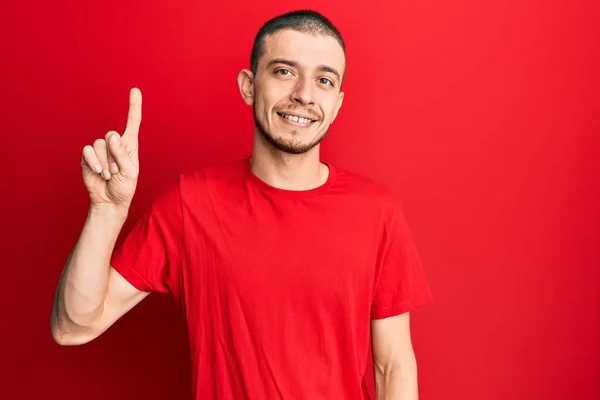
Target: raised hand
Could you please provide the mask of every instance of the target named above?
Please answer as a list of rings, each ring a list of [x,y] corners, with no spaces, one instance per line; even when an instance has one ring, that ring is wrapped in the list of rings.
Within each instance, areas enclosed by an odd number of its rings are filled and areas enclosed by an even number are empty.
[[[137,88],[133,88],[130,92],[127,124],[122,137],[115,131],[108,132],[105,136],[94,141],[93,145],[87,145],[83,148],[81,163],[83,180],[90,197],[91,207],[96,208],[115,208],[127,212],[133,198],[137,184],[139,169],[138,138],[142,115],[142,98],[141,91]]]

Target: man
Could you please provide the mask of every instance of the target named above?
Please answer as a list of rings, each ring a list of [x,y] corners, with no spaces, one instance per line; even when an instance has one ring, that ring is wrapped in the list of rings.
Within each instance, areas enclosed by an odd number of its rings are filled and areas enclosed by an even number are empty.
[[[410,336],[409,311],[431,300],[430,290],[398,202],[386,187],[358,174],[320,161],[319,146],[339,112],[344,96],[341,88],[346,68],[345,46],[340,33],[326,18],[313,11],[295,11],[268,21],[257,34],[251,58],[251,69],[241,71],[237,80],[242,98],[253,109],[255,121],[253,154],[243,160],[206,167],[179,176],[177,183],[158,197],[116,250],[113,246],[127,217],[139,173],[138,135],[141,118],[141,91],[131,90],[128,123],[122,136],[113,131],[82,150],[83,179],[90,196],[90,209],[82,233],[65,267],[58,289],[51,321],[53,338],[61,345],[76,345],[92,341],[151,292],[169,293],[182,306],[188,322],[194,393],[196,399],[364,399],[363,385],[368,353],[372,345],[378,399],[416,400],[418,396],[416,363]]]

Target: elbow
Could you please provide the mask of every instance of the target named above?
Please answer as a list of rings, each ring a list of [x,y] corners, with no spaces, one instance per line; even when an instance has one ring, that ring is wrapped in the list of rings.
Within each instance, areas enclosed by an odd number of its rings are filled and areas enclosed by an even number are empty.
[[[72,346],[85,344],[91,341],[97,337],[92,331],[91,329],[78,326],[63,319],[53,314],[51,317],[50,326],[51,336],[55,343],[61,346]]]
[[[396,358],[388,360],[385,362],[375,362],[374,365],[376,379],[382,382],[386,382],[393,380],[411,381],[417,378],[417,365],[415,357],[411,354],[410,354],[400,358]]]
[[[55,343],[61,346],[67,346],[71,344],[70,339],[69,341],[69,336],[59,329],[55,328],[56,327],[51,326],[51,334],[53,339]]]
[[[51,331],[51,335],[55,343],[61,346],[68,346],[72,344],[72,336],[68,334],[69,333],[58,324],[51,323],[50,329]]]
[[[387,364],[375,363],[374,368],[375,366],[375,376],[383,381],[389,380],[392,375],[396,376],[402,369],[401,364],[395,364],[389,363]]]
[[[73,335],[70,334],[63,321],[60,321],[56,315],[52,315],[51,319],[50,326],[51,335],[55,343],[61,346],[67,346],[72,345],[73,341]]]
[[[51,327],[51,334],[53,339],[55,343],[61,346],[73,346],[82,345],[90,342],[95,339],[98,335],[93,335],[87,332],[70,332],[60,328]]]

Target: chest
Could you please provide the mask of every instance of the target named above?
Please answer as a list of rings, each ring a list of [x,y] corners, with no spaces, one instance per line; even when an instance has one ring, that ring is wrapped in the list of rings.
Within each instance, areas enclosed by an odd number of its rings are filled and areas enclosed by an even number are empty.
[[[338,307],[338,311],[343,312],[357,306],[367,309],[371,298],[375,272],[378,234],[376,226],[359,208],[352,210],[298,201],[292,205],[264,204],[258,209],[249,204],[240,204],[220,210],[209,217],[203,216],[187,244],[193,259],[189,264],[188,281],[201,288],[205,301],[212,303],[219,298],[217,307],[231,307],[233,303],[249,308],[263,309],[267,306],[274,313],[299,313],[308,308],[323,307]]]

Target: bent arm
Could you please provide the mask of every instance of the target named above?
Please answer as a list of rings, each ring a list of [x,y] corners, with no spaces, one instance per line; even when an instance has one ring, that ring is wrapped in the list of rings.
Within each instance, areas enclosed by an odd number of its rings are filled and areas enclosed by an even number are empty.
[[[75,345],[89,342],[101,334],[123,315],[149,294],[140,291],[127,282],[117,271],[110,266],[110,260],[119,234],[127,217],[125,214],[114,209],[90,209],[80,236],[64,268],[56,291],[51,318],[51,330],[54,340],[61,345]]]
[[[412,344],[410,330],[410,312],[383,319],[372,321],[373,356],[374,360],[376,384],[376,400],[418,400],[417,364]]]

